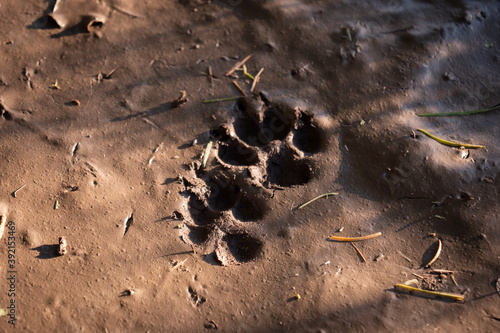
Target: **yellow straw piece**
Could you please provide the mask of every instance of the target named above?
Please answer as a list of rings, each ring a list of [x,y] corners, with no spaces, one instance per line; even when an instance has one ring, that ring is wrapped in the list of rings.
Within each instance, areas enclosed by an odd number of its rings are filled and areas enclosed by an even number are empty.
[[[358,237],[346,237],[330,236],[329,239],[330,240],[341,242],[353,242],[366,240],[370,239],[375,238],[381,235],[381,232],[378,232],[370,235]]]
[[[407,294],[435,299],[439,299],[452,301],[463,302],[464,300],[464,296],[458,294],[444,293],[426,290],[412,287],[402,284],[398,284],[395,286],[395,290],[400,292],[409,293]]]
[[[457,142],[448,141],[437,137],[433,135],[422,129],[416,129],[421,132],[427,136],[444,145],[455,147],[459,148],[462,147],[470,149],[480,149],[485,148],[485,146],[479,145],[475,145]]]

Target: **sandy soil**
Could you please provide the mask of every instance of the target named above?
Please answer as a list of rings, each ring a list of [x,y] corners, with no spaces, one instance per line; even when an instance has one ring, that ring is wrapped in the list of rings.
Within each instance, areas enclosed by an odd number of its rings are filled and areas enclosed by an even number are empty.
[[[482,109],[499,104],[500,6],[497,1],[395,1],[225,0],[135,1],[131,0],[67,1],[54,10],[54,1],[28,0],[0,4],[0,101],[1,209],[16,230],[16,329],[25,332],[199,332],[214,330],[225,332],[496,332],[500,330],[500,300],[494,286],[500,274],[499,184],[500,111],[469,116],[422,118],[415,114]],[[420,287],[466,295],[464,303],[456,303],[396,293],[393,286],[415,278]],[[350,244],[330,241],[327,236],[359,236],[382,232],[382,236],[356,244],[366,263]],[[416,129],[450,140],[485,145],[486,149],[458,149],[439,144]],[[224,74],[249,54],[246,68],[252,76],[264,68],[252,95],[252,79],[237,70],[231,78]],[[8,276],[7,228],[1,243],[1,277]],[[217,103],[202,103],[207,99],[241,96],[231,81],[235,80],[249,97]],[[6,279],[0,285],[0,303],[5,309],[10,301]],[[297,205],[326,192],[339,192],[298,210]],[[442,243],[442,252],[431,268],[422,268],[435,253],[438,237]],[[59,236],[67,240],[67,255],[57,255]],[[432,269],[454,270],[454,283],[450,275],[429,275]],[[7,317],[1,317],[0,331],[13,331]],[[206,149],[210,154],[204,169],[201,162]],[[189,101],[175,101],[183,90]],[[427,277],[428,284],[413,274]]]

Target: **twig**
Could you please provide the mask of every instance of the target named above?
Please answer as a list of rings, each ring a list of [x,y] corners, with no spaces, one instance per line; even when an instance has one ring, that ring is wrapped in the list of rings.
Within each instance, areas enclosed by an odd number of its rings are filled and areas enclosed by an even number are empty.
[[[370,239],[375,238],[381,235],[381,231],[370,235],[358,237],[346,237],[330,236],[329,239],[330,240],[342,242],[350,242],[361,241]]]
[[[440,239],[438,239],[438,248],[433,258],[425,265],[422,267],[427,267],[434,263],[438,258],[441,252],[442,247],[442,243]]]
[[[430,273],[437,274],[452,274],[456,272],[454,271],[442,269],[434,269],[430,271]]]
[[[237,69],[247,62],[253,55],[252,53],[251,55],[249,55],[232,67],[232,68],[224,75],[229,76]]]
[[[456,287],[459,287],[453,275],[450,275],[451,278]]]
[[[209,321],[214,325],[215,329],[217,329],[218,331],[219,327],[218,324],[213,320]]]
[[[247,95],[243,90],[234,79],[232,82],[233,84],[236,88],[242,95],[246,97]]]
[[[480,149],[485,148],[485,146],[479,145],[475,145],[457,142],[448,141],[437,137],[433,135],[422,129],[417,130],[421,132],[427,136],[444,145],[450,146],[453,147],[458,147],[458,148],[462,147],[470,149]]]
[[[184,263],[189,259],[187,258],[179,262],[177,262],[176,261],[175,266],[173,266],[172,270],[174,270],[178,268],[184,264]]]
[[[261,68],[255,77],[252,84],[250,92],[251,91],[253,94],[256,85],[260,79],[260,77],[264,69],[265,68]]]
[[[366,260],[362,253],[360,251],[353,242],[350,242],[350,243],[355,249],[362,259],[364,263],[365,262],[366,264]]]
[[[330,193],[326,193],[316,197],[300,205],[297,209],[299,210],[303,208],[309,204],[321,198],[331,196],[338,195],[338,193],[334,192]]]
[[[428,279],[428,278],[415,273],[412,273],[412,275],[413,275],[423,280],[423,281],[429,285],[431,285],[431,283],[434,287],[438,288],[438,286],[434,283]]]
[[[206,146],[203,154],[201,168],[199,169],[204,170],[207,164],[210,153],[212,147],[213,141],[209,141]]]
[[[418,114],[417,116],[421,117],[425,117],[446,116],[457,116],[470,115],[489,112],[494,111],[500,109],[500,104],[499,104],[487,109],[468,111],[454,112],[434,113]]]
[[[218,99],[204,100],[203,103],[213,103],[217,102],[232,101],[236,100],[240,98],[239,96],[234,96],[236,97],[219,98]]]
[[[409,294],[419,296],[426,297],[434,299],[441,299],[462,302],[464,301],[464,296],[462,295],[448,293],[444,293],[426,290],[412,287],[401,284],[395,285],[395,290],[400,292],[404,292]]]
[[[160,148],[162,147],[163,143],[163,142],[161,143],[154,149],[150,158],[148,161],[148,165],[151,165],[155,157],[155,155]]]
[[[211,86],[213,83],[213,76],[211,67],[209,64],[208,71],[208,75],[210,82]]]
[[[404,259],[405,259],[410,263],[412,263],[412,260],[405,255],[403,253],[399,252]]]
[[[25,183],[24,185],[23,185],[14,191],[12,194],[13,197],[16,198],[17,192],[24,188],[26,185]]]

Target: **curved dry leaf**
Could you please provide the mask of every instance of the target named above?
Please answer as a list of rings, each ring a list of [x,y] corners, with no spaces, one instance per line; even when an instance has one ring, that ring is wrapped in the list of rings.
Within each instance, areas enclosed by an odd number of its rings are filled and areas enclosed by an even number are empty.
[[[441,252],[442,248],[442,243],[440,239],[438,239],[438,243],[436,252],[432,259],[426,264],[422,267],[427,267],[433,264],[438,258]]]

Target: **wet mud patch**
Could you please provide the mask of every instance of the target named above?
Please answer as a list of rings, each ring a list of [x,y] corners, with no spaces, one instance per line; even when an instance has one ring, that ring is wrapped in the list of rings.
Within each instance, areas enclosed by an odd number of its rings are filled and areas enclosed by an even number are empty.
[[[264,245],[262,241],[252,236],[245,232],[237,232],[235,233],[228,233],[223,237],[221,246],[216,249],[216,256],[223,266],[229,265],[245,263],[256,259],[260,254]]]
[[[295,185],[302,185],[308,183],[313,177],[313,163],[308,159],[302,159],[289,147],[285,146],[278,149],[270,155],[268,162],[267,169],[268,178],[267,180],[269,184],[287,187]]]
[[[219,147],[219,151],[218,155],[221,160],[226,163],[237,166],[246,166],[255,165],[259,163],[259,158],[257,152],[253,149],[244,145],[244,144],[235,139],[231,139],[231,140],[225,143],[220,143]]]

